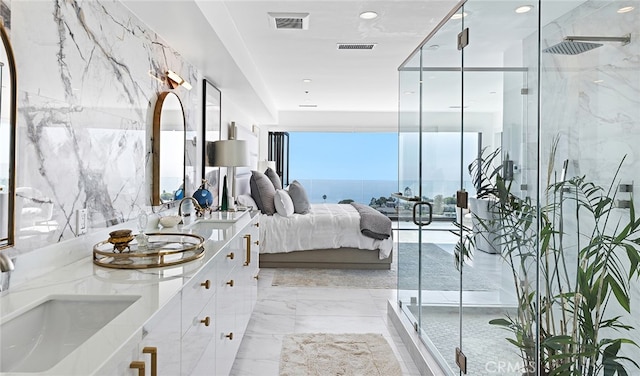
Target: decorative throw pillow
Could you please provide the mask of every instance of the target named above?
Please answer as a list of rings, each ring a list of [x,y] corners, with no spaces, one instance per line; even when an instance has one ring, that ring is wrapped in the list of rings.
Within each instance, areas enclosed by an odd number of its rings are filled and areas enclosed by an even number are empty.
[[[310,205],[306,191],[302,185],[295,179],[288,187],[288,192],[293,202],[294,206],[294,212],[300,214],[305,214],[309,213],[310,209]]]
[[[239,205],[253,208],[253,210],[257,210],[258,208],[256,203],[252,196],[247,194],[242,194],[237,197],[237,201]]]
[[[274,203],[276,210],[277,214],[282,215],[280,216],[288,217],[294,214],[294,205],[292,200],[290,196],[286,191],[282,189],[277,189],[275,195],[274,199]]]
[[[272,169],[269,166],[265,172],[265,174],[271,181],[273,185],[276,190],[281,189],[283,188],[280,179],[279,175]]]
[[[264,174],[257,171],[252,171],[252,175],[250,179],[251,196],[252,196],[259,210],[266,215],[272,215],[276,212],[274,204],[275,189],[269,178]]]

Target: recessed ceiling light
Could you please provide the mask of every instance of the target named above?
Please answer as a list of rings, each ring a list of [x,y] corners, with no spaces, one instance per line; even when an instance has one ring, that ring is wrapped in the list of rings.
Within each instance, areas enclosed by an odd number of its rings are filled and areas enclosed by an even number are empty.
[[[519,7],[515,9],[515,12],[520,14],[522,13],[526,13],[530,11],[534,8],[532,5],[522,5],[524,6],[519,6]]]
[[[454,20],[461,19],[467,16],[469,14],[466,12],[462,12],[464,13],[456,13],[450,17],[452,18],[450,19]]]
[[[623,7],[617,10],[617,13],[625,13],[630,12],[635,9],[634,8],[633,6],[626,6],[628,7]]]
[[[602,83],[605,81],[601,79],[597,79],[599,80],[595,80],[592,82],[597,83]]]
[[[368,20],[374,19],[378,17],[378,15],[376,12],[372,11],[366,11],[361,13],[360,14],[359,16],[361,19]]]
[[[313,81],[310,79],[303,79],[303,81],[302,79],[303,83],[310,83]]]

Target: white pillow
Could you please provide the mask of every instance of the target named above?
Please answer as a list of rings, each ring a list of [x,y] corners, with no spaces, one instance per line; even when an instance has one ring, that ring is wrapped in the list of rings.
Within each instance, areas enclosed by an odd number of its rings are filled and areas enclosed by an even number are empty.
[[[239,205],[247,207],[251,207],[253,210],[257,210],[258,208],[256,203],[252,196],[247,194],[242,194],[237,197],[237,201]]]
[[[282,189],[277,189],[274,198],[274,203],[277,213],[282,216],[287,217],[292,216],[294,212],[294,205],[292,200],[288,192]]]

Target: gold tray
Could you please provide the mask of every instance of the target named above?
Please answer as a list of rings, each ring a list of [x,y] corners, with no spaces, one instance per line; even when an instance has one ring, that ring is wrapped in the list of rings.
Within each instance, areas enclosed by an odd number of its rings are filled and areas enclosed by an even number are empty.
[[[95,244],[93,248],[93,263],[103,267],[121,269],[137,269],[163,267],[181,264],[201,258],[205,251],[203,246],[205,239],[200,236],[192,234],[176,233],[147,233],[148,238],[146,247],[140,247],[135,239],[128,244],[127,251],[118,252],[114,247],[114,244],[106,240]]]

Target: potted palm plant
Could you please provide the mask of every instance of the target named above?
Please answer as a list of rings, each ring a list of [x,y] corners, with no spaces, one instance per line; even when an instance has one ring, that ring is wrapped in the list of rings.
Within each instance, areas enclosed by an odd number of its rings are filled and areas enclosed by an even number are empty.
[[[523,374],[534,374],[538,369],[540,375],[620,375],[637,374],[639,367],[635,360],[622,355],[625,347],[638,347],[635,342],[626,337],[634,328],[627,323],[631,313],[630,283],[640,277],[640,218],[636,218],[632,199],[629,209],[619,209],[615,207],[617,172],[607,188],[600,187],[583,176],[554,179],[553,162],[558,143],[557,138],[553,144],[547,177],[549,182],[539,205],[527,197],[522,198],[511,192],[512,181],[504,179],[499,161],[500,151],[483,152],[481,157],[468,167],[476,185],[477,197],[494,197],[489,209],[492,213],[491,219],[475,217],[481,235],[499,243],[500,254],[513,277],[513,285],[517,300],[517,314],[494,319],[489,323],[502,327],[512,334],[506,339],[518,349],[524,362]],[[470,253],[467,242],[458,246],[464,254]]]

